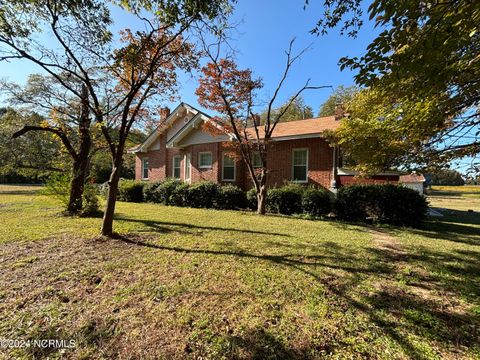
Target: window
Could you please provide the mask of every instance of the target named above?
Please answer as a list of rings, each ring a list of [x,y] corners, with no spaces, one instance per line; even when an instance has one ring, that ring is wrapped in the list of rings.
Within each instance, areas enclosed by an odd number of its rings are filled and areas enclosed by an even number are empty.
[[[144,158],[143,160],[142,158],[142,179],[148,179],[149,176],[148,171],[148,158]]]
[[[176,179],[180,179],[181,175],[181,156],[178,155],[173,157],[172,176],[172,177]]]
[[[204,169],[208,169],[212,167],[212,152],[199,152],[198,157],[198,164],[199,168]]]
[[[298,182],[308,182],[308,149],[295,149],[293,150],[292,173],[292,180]]]
[[[222,180],[225,181],[235,181],[235,159],[229,156],[225,153],[223,154],[222,169]]]
[[[262,163],[261,159],[260,154],[259,152],[254,152],[252,156],[252,164],[254,168],[260,168],[262,167]]]
[[[185,157],[185,181],[189,182],[191,177],[191,156],[190,154],[186,154]]]

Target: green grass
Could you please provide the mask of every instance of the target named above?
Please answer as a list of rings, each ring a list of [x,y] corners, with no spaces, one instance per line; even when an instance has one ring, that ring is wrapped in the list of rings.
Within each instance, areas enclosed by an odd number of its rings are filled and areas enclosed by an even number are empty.
[[[480,358],[480,208],[475,190],[464,194],[442,190],[430,196],[432,205],[448,209],[444,218],[431,221],[422,229],[360,226],[331,221],[313,221],[277,216],[260,217],[247,212],[205,210],[127,203],[118,203],[115,228],[122,236],[113,241],[98,237],[101,218],[70,218],[60,215],[61,207],[54,199],[39,194],[38,188],[0,186],[0,263],[0,339],[75,339],[76,346],[63,352],[40,348],[0,349],[0,357],[15,358],[184,358],[230,359],[347,358],[400,359],[411,358]]]

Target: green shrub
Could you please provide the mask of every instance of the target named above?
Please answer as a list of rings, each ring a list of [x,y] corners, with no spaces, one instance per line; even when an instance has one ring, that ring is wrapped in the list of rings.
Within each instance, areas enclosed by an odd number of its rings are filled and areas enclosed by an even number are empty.
[[[425,218],[428,208],[428,204],[424,196],[420,195],[417,191],[409,188],[389,184],[387,185],[379,186],[379,195],[377,199],[376,206],[377,213],[376,216],[380,222],[396,225],[416,226],[420,225]]]
[[[69,201],[71,180],[71,174],[65,173],[61,174],[55,174],[50,177],[45,184],[45,188],[42,192],[46,195],[52,196],[56,198],[61,201],[65,208],[66,209],[68,205]]]
[[[256,190],[255,188],[251,188],[251,189],[247,191],[246,196],[247,203],[247,207],[252,210],[256,210],[258,205]]]
[[[172,195],[176,188],[182,184],[183,183],[179,180],[171,178],[167,178],[157,186],[154,193],[154,197],[155,201],[153,202],[162,203],[166,205],[173,205],[170,203],[170,199]]]
[[[188,188],[187,200],[186,205],[191,207],[198,208],[213,208],[218,192],[218,188],[219,186],[215,183],[208,181],[203,181],[201,182],[195,183]]]
[[[189,189],[189,185],[185,183],[179,183],[173,190],[168,200],[168,204],[174,206],[189,206],[187,202],[187,200]]]
[[[163,181],[153,181],[155,182],[150,182],[145,185],[143,189],[143,195],[144,201],[149,202],[157,203],[161,203],[157,197],[156,191],[157,187],[161,185]]]
[[[356,185],[344,187],[339,189],[335,203],[335,211],[338,218],[343,220],[356,221],[364,221],[368,216],[378,222],[396,225],[415,226],[419,225],[425,218],[428,207],[428,205],[424,197],[415,190],[396,185],[388,184],[386,185]]]
[[[266,205],[266,211],[273,213],[278,213],[286,215],[296,214],[302,212],[302,196],[305,188],[300,185],[294,184],[290,184],[277,188],[269,189],[267,194]]]
[[[135,202],[143,202],[143,189],[146,183],[142,182],[133,180],[122,180],[119,182],[118,197],[118,201]]]
[[[309,187],[303,192],[302,199],[302,206],[303,212],[309,215],[317,217],[324,216],[331,212],[332,208],[332,195],[327,189],[323,188],[319,188]]]
[[[225,185],[217,187],[218,189],[215,206],[220,209],[245,209],[247,202],[247,198],[245,192],[237,186],[233,185]]]
[[[93,216],[97,215],[99,213],[99,209],[98,192],[96,187],[92,184],[86,184],[84,188],[82,207],[81,215],[86,217]]]

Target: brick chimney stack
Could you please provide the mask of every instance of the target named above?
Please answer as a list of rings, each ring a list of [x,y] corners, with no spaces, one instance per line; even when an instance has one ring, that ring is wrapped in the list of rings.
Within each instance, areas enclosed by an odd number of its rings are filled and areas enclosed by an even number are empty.
[[[336,103],[335,106],[335,120],[341,120],[346,115],[345,112],[344,104],[342,103]]]
[[[162,123],[167,119],[170,114],[170,109],[167,107],[162,107],[159,112],[160,112],[160,123]]]

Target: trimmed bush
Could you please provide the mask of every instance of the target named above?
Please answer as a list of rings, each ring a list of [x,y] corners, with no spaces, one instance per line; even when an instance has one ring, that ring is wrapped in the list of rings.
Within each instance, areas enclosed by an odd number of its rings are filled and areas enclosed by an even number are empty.
[[[376,206],[378,221],[385,223],[396,225],[415,226],[420,225],[425,218],[428,208],[428,204],[424,196],[420,195],[417,191],[403,186],[389,185],[380,186],[379,195],[377,199]]]
[[[171,194],[168,199],[168,204],[174,206],[189,206],[188,202],[187,201],[189,189],[189,185],[185,183],[180,183],[173,190]]]
[[[148,202],[159,203],[161,202],[157,197],[156,191],[157,187],[161,185],[164,181],[155,181],[153,182],[146,183],[144,187],[143,192],[144,201]]]
[[[278,188],[269,189],[267,194],[266,205],[266,211],[273,213],[278,213],[286,215],[296,214],[302,212],[302,196],[305,188],[300,185],[293,184],[289,184]]]
[[[344,187],[339,189],[335,203],[335,211],[338,218],[343,220],[356,221],[365,221],[367,217],[371,217],[374,221],[396,225],[415,226],[419,225],[425,218],[428,207],[427,200],[415,190],[396,185],[386,184],[388,185],[356,185]]]
[[[247,207],[252,210],[256,210],[258,205],[257,197],[255,188],[251,188],[251,189],[247,191],[246,196],[247,203]]]
[[[310,187],[305,189],[302,196],[302,204],[303,212],[311,216],[318,217],[324,216],[332,211],[332,195],[327,189],[323,188],[318,188]]]
[[[97,188],[92,184],[86,184],[84,188],[82,207],[81,215],[85,217],[95,216],[99,214],[99,205]]]
[[[215,183],[208,181],[203,181],[196,183],[192,184],[188,189],[186,205],[191,207],[198,208],[213,208],[218,192],[218,188],[219,186]]]
[[[133,180],[122,180],[119,182],[118,197],[118,201],[135,202],[143,202],[143,189],[146,183],[142,182]]]
[[[162,203],[166,205],[172,205],[170,199],[176,188],[182,184],[183,183],[179,180],[171,178],[168,178],[158,185],[154,192],[154,196],[155,202]]]
[[[247,203],[247,199],[246,195],[244,191],[238,187],[234,185],[224,185],[218,187],[218,191],[216,199],[216,207],[220,209],[244,209]]]

